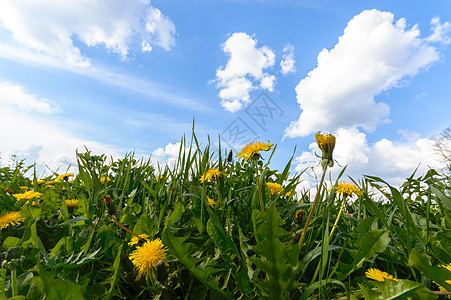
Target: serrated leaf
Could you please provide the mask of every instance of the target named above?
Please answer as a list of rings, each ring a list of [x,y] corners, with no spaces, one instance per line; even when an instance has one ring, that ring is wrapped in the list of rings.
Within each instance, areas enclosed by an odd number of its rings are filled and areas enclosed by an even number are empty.
[[[374,282],[381,292],[383,299],[389,300],[402,299],[409,299],[407,298],[426,300],[433,299],[437,299],[437,296],[428,289],[422,284],[414,281],[399,279],[398,282],[394,280],[386,280],[383,282]]]

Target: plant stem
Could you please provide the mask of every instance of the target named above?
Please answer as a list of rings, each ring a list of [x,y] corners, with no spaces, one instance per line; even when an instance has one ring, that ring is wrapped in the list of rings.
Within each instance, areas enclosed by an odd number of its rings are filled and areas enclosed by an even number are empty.
[[[17,280],[16,268],[12,268],[14,269],[11,269],[11,274],[12,292],[12,296],[14,297],[19,295],[18,291]]]
[[[127,228],[119,222],[117,220],[115,216],[112,216],[112,220],[119,226],[126,231],[130,233],[136,237],[140,240],[142,240],[142,238],[138,235],[132,231]]]
[[[346,202],[347,197],[343,197],[343,201],[337,217],[334,223],[333,228],[329,235],[329,240],[331,240],[331,236],[332,238],[334,232],[337,227],[338,223],[340,219]],[[317,266],[317,268],[312,279],[311,283],[315,282],[316,278],[318,275],[321,262],[322,261],[320,261]]]
[[[312,207],[310,211],[303,230],[298,244],[299,248],[299,252],[300,252],[302,245],[303,239],[304,241],[305,235],[307,230],[314,211],[316,206],[319,199],[319,197],[324,180],[327,168],[327,165],[326,165],[323,171],[322,177],[321,178],[320,183],[318,187]]]
[[[331,238],[337,226],[342,214],[347,198],[348,197],[343,197],[343,201],[341,207],[339,211],[339,213],[333,226],[333,228],[331,232],[330,233],[329,238]]]
[[[261,207],[261,212],[264,213],[264,207],[262,195],[261,190],[259,177],[258,170],[258,163],[259,162],[255,161],[256,172],[257,180],[257,185],[258,191]]]
[[[217,183],[216,182],[215,180],[214,185],[215,183],[215,189],[217,194],[218,200],[218,204],[220,208],[222,202],[221,199]]]

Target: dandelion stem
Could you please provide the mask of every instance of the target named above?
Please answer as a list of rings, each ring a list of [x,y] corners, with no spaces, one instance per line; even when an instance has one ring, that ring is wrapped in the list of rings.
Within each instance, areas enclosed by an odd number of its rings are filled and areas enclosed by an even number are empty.
[[[215,189],[217,194],[219,207],[220,207],[222,202],[219,191],[218,186],[215,180],[214,185],[215,183]]]
[[[112,216],[112,220],[119,226],[126,231],[130,233],[136,237],[140,240],[142,240],[142,238],[138,235],[132,231],[127,228],[119,222],[117,220],[115,216]]]
[[[300,238],[299,241],[298,245],[299,247],[299,252],[300,252],[305,235],[312,217],[320,195],[322,186],[323,184],[327,168],[327,164],[324,168],[323,173],[321,178],[320,183],[317,190],[313,204],[311,208],[306,222]]]
[[[262,195],[261,190],[259,177],[258,170],[258,163],[256,159],[255,164],[256,169],[257,185],[258,191],[260,203],[261,205],[261,212],[264,213],[264,207]]]
[[[11,268],[11,274],[12,292],[12,296],[14,297],[19,295],[18,291],[17,280],[17,273],[15,266],[12,270]]]
[[[341,217],[346,201],[347,197],[343,197],[343,201],[337,217],[334,223],[333,228],[329,235],[329,239],[330,241]],[[321,262],[322,261],[320,261],[317,266],[317,268],[312,279],[311,283],[314,283],[316,280],[317,275],[318,275]]]

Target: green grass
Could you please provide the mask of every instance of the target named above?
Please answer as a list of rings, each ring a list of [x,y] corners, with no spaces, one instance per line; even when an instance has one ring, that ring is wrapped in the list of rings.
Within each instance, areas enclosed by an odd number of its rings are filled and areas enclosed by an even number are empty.
[[[0,272],[0,298],[16,296],[21,299],[280,299],[437,299],[438,284],[451,292],[451,271],[441,266],[451,264],[451,221],[450,176],[431,170],[422,176],[409,178],[397,189],[378,177],[365,177],[356,182],[363,193],[346,204],[342,195],[327,187],[323,188],[301,247],[298,241],[311,208],[310,191],[284,196],[287,191],[295,190],[300,181],[300,174],[290,174],[291,160],[281,172],[269,168],[270,159],[277,151],[263,153],[265,160],[225,162],[221,149],[216,162],[208,146],[201,148],[194,134],[189,145],[182,139],[179,157],[174,167],[156,171],[149,160],[136,160],[131,152],[119,160],[110,162],[105,155],[94,155],[90,152],[78,153],[78,172],[71,182],[62,181],[47,185],[37,182],[56,180],[57,173],[45,178],[25,177],[24,173],[34,170],[21,164],[0,168],[0,214],[15,211],[21,211],[21,223],[1,229],[0,239],[3,256]],[[101,196],[108,195],[114,200],[115,217],[120,224],[137,234],[148,234],[151,241],[160,238],[168,250],[165,262],[154,269],[155,277],[149,280],[144,277],[137,281],[135,267],[128,257],[138,246],[128,246],[132,235],[114,222]],[[392,274],[397,280],[376,281],[366,277],[365,273],[370,267]],[[198,180],[210,168],[218,168],[228,175],[202,184]],[[21,193],[24,186],[43,194],[40,198],[19,201],[12,195]],[[265,182],[281,183],[285,191],[279,196],[271,196]],[[66,205],[66,199],[79,199],[77,207],[73,209]],[[214,207],[209,205],[208,197],[218,202]],[[302,216],[295,214],[300,208],[305,211]],[[102,183],[101,178],[107,176],[111,179]],[[386,201],[378,201],[382,194]]]

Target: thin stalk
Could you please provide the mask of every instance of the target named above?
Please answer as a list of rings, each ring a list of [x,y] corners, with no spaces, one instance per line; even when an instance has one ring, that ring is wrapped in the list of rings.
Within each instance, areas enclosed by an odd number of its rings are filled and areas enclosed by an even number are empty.
[[[14,297],[19,295],[18,291],[17,280],[17,273],[15,266],[12,270],[11,268],[11,274],[12,292],[12,296]]]
[[[218,199],[218,204],[220,208],[221,206],[222,201],[221,199],[218,186],[216,182],[216,180],[214,183],[216,192]]]
[[[259,177],[258,170],[258,164],[256,160],[255,161],[256,173],[257,179],[257,183],[258,191],[261,207],[261,212],[264,213],[264,207],[262,195],[261,190]]]
[[[342,214],[344,207],[346,203],[347,197],[343,197],[343,201],[337,217],[333,226],[333,228],[330,234],[330,236],[331,238],[337,226]]]
[[[299,241],[298,245],[299,247],[299,252],[300,252],[302,245],[303,239],[304,241],[305,235],[307,230],[314,211],[316,206],[319,199],[319,197],[324,180],[327,168],[327,165],[326,165],[323,171],[323,172],[318,189],[311,209],[306,222],[300,238]]]
[[[333,228],[329,235],[329,239],[330,241],[341,217],[346,201],[347,198],[345,197],[344,196],[343,200],[339,213],[334,223]],[[317,266],[316,270],[312,279],[311,283],[314,283],[319,272],[321,261],[320,261]]]
[[[132,231],[130,230],[119,222],[117,220],[115,216],[112,216],[112,220],[119,226],[123,229],[136,237],[140,240],[145,240],[143,239],[138,235]]]

